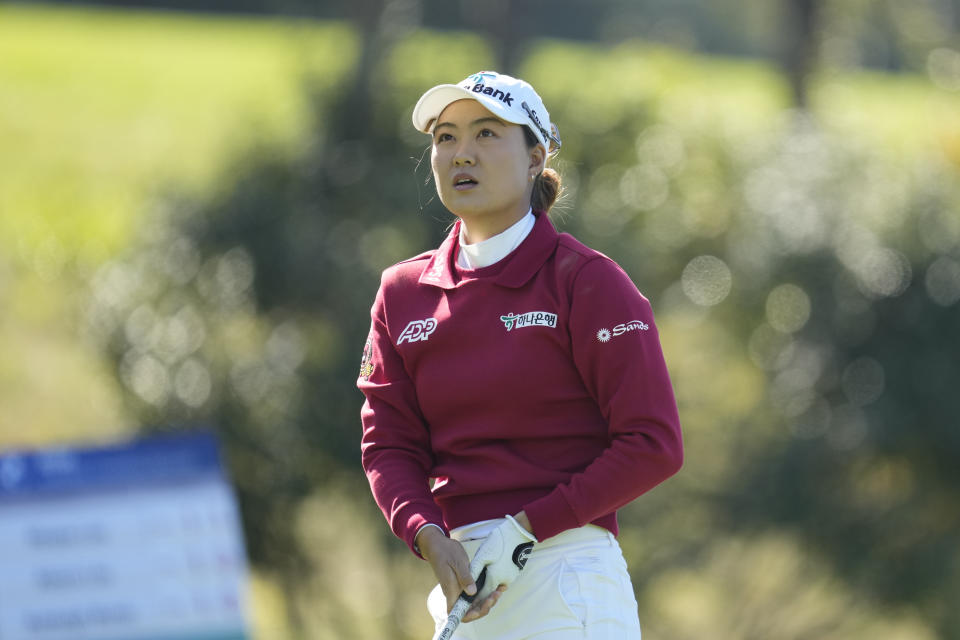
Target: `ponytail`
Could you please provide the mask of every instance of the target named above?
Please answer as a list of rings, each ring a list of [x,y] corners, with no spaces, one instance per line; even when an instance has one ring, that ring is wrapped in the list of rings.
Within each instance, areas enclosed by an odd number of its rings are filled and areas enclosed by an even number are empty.
[[[562,191],[561,177],[557,171],[551,168],[546,168],[541,174],[537,176],[534,182],[531,198],[531,208],[536,211],[541,211],[548,212],[558,198]]]
[[[531,196],[531,208],[535,211],[542,211],[548,213],[562,193],[562,181],[559,173],[554,168],[545,168],[535,179]],[[529,127],[524,126],[523,128],[528,148],[532,148],[541,143]]]

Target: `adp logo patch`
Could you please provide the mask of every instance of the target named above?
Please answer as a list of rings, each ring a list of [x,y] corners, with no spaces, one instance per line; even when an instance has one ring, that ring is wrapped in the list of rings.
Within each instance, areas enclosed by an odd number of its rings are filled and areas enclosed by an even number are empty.
[[[435,330],[437,326],[437,322],[433,317],[421,320],[415,320],[410,322],[403,331],[397,341],[397,345],[408,342],[426,341]]]

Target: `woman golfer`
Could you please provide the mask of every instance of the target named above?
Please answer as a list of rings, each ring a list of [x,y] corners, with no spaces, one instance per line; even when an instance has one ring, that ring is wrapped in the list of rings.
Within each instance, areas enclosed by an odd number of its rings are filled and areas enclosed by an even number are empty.
[[[432,137],[431,165],[439,199],[459,219],[440,247],[385,269],[375,301],[358,384],[366,398],[362,411],[362,462],[374,496],[395,534],[429,562],[439,583],[427,603],[439,627],[461,592],[475,597],[455,637],[510,639],[640,639],[637,605],[619,545],[616,511],[678,471],[682,462],[681,434],[676,404],[649,303],[617,263],[555,229],[547,215],[560,190],[559,175],[545,164],[561,143],[542,100],[527,82],[494,72],[480,72],[457,84],[435,86],[421,97],[413,112],[413,126]]]

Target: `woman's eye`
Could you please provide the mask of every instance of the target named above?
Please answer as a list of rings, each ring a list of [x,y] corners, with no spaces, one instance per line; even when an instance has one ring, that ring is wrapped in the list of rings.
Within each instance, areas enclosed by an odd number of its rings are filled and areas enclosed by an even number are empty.
[[[452,135],[448,133],[441,133],[436,136],[435,140],[437,143],[444,142],[448,140],[452,139]]]
[[[488,129],[484,129],[479,132],[479,136],[482,137],[493,137],[496,135],[492,130]]]

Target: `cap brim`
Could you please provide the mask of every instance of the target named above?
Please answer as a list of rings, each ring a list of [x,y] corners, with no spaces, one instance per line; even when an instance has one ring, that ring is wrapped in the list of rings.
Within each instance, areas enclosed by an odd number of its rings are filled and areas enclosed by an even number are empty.
[[[414,127],[421,132],[429,133],[442,112],[449,104],[462,99],[472,99],[477,101],[499,118],[514,124],[526,124],[526,122],[496,99],[484,94],[477,93],[457,85],[447,84],[434,87],[423,94],[414,108],[412,115]]]

